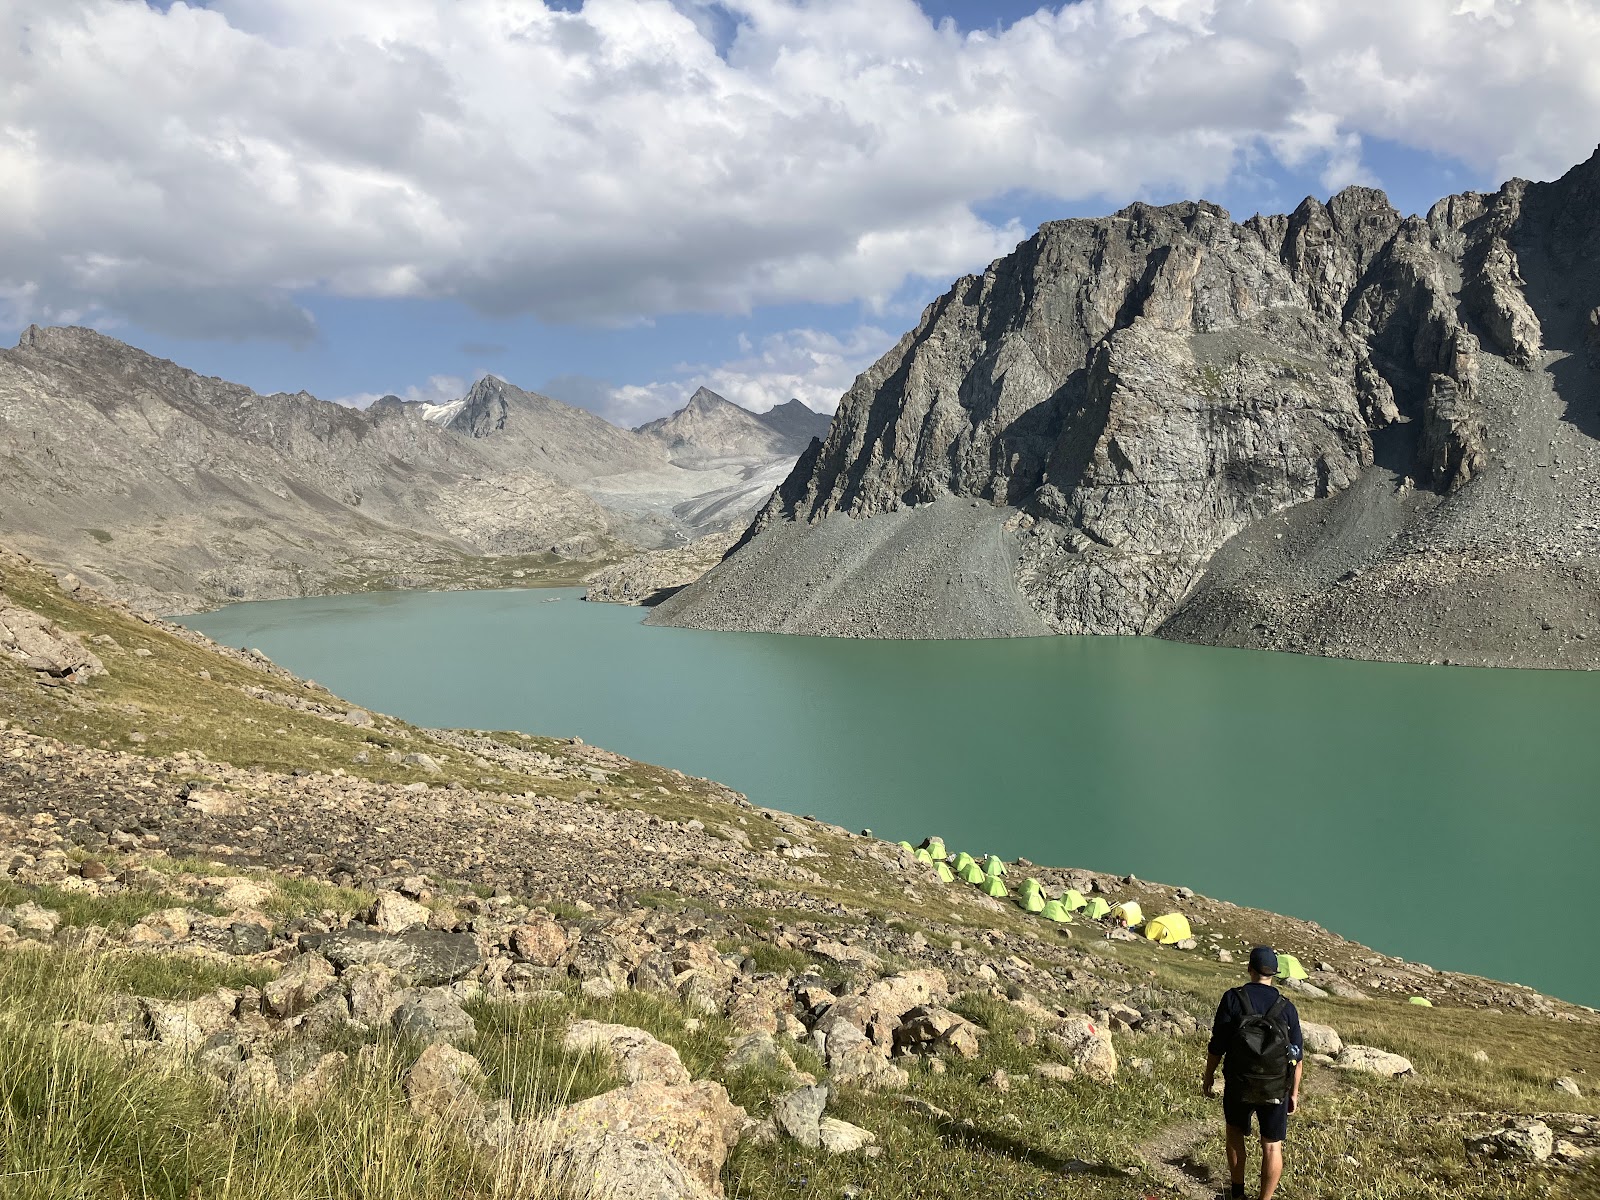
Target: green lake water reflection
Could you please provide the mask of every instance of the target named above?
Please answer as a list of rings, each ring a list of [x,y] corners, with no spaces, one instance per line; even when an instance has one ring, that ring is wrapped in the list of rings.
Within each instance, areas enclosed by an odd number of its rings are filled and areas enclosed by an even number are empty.
[[[1052,638],[959,642],[858,641],[645,628],[640,609],[581,603],[577,590],[371,594],[239,605],[184,620],[223,643],[256,648],[350,700],[424,725],[522,730],[570,737],[729,784],[762,805],[811,814],[898,840],[940,833],[951,848],[1126,873],[1309,919],[1380,949],[1441,967],[1525,982],[1574,1001],[1600,1005],[1600,958],[1560,914],[1587,911],[1595,899],[1600,827],[1600,674],[1420,667],[1205,648],[1134,638]]]

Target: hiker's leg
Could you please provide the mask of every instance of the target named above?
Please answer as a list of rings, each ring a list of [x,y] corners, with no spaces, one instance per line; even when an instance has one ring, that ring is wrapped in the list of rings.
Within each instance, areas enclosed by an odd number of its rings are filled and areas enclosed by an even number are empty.
[[[1242,1187],[1245,1178],[1246,1162],[1246,1131],[1229,1123],[1226,1127],[1226,1150],[1230,1181],[1236,1187]]]
[[[1261,1144],[1262,1151],[1260,1200],[1271,1200],[1281,1177],[1283,1166],[1283,1141],[1268,1142],[1263,1140]]]

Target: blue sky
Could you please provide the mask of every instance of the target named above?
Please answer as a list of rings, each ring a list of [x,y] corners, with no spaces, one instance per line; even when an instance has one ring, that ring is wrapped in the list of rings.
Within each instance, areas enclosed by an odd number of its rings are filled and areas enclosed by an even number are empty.
[[[1201,195],[1244,218],[1358,181],[1384,187],[1402,212],[1421,211],[1444,193],[1492,187],[1513,171],[1546,178],[1588,154],[1595,125],[1595,22],[1579,19],[1559,47],[1549,43],[1556,0],[1415,0],[1406,8],[1357,0],[1315,23],[1291,0],[1087,0],[1072,6],[951,0],[645,0],[511,4],[517,24],[485,0],[214,0],[207,6],[120,0],[40,0],[0,69],[21,82],[0,104],[0,169],[24,183],[0,204],[0,339],[32,322],[89,322],[165,358],[266,391],[302,389],[355,403],[386,392],[444,400],[489,371],[634,424],[675,406],[703,381],[756,408],[796,395],[823,409],[961,272],[980,268],[1043,221]],[[144,76],[161,57],[184,69]]]

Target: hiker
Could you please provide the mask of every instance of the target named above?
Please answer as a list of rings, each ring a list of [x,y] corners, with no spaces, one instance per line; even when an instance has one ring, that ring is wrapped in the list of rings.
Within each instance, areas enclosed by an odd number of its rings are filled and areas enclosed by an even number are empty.
[[[1251,951],[1248,967],[1251,982],[1225,992],[1217,1008],[1202,1084],[1204,1095],[1214,1097],[1216,1068],[1223,1062],[1225,1079],[1223,1096],[1227,1156],[1233,1200],[1245,1196],[1246,1139],[1253,1115],[1257,1120],[1262,1150],[1260,1200],[1272,1200],[1281,1175],[1288,1117],[1298,1109],[1302,1067],[1303,1038],[1297,1008],[1270,983],[1280,970],[1277,955],[1271,947],[1259,946]]]

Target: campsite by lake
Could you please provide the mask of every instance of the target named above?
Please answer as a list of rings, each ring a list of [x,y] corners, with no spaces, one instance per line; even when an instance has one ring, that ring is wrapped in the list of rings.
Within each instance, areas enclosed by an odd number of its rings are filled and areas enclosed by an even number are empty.
[[[426,726],[518,730],[571,737],[730,785],[760,804],[874,831],[892,841],[940,834],[951,849],[1136,875],[1303,919],[1413,961],[1528,984],[1568,1000],[1600,1006],[1600,959],[1575,932],[1592,906],[1600,820],[1600,674],[1382,664],[1192,646],[1142,638],[1067,637],[953,642],[864,641],[644,627],[642,609],[581,602],[579,589],[384,593],[240,604],[182,621],[222,643],[259,650],[352,701]]]

